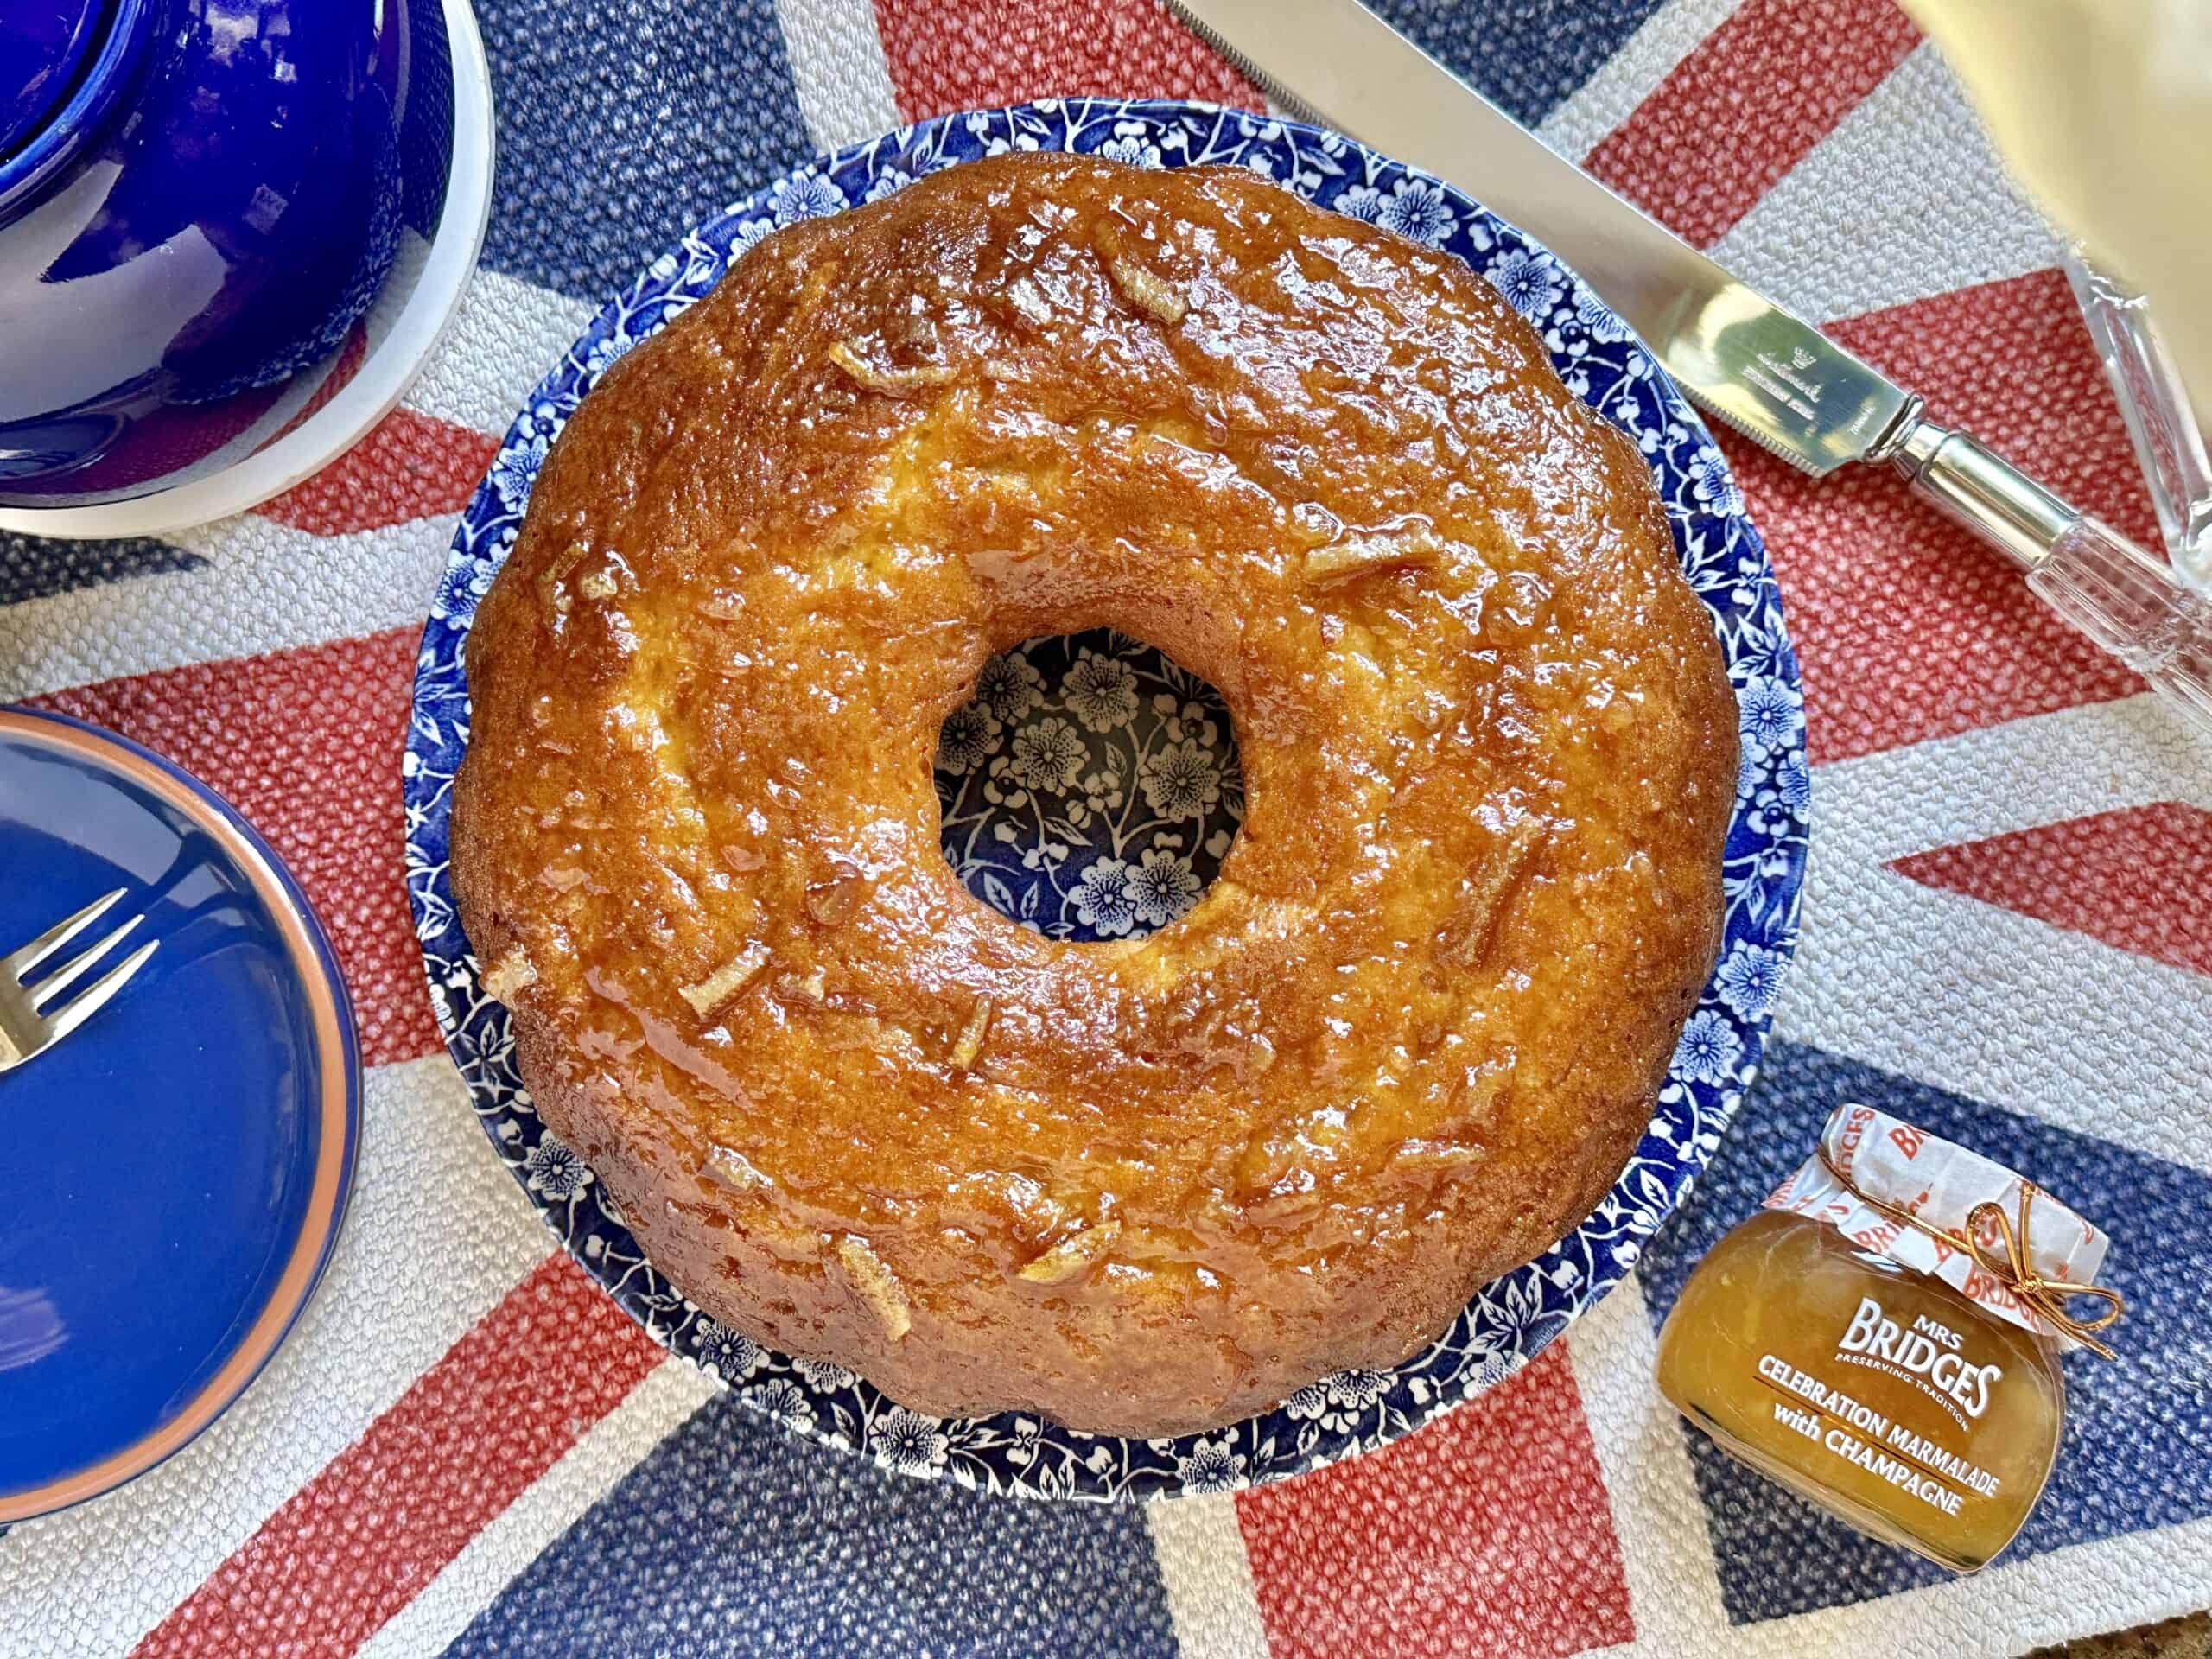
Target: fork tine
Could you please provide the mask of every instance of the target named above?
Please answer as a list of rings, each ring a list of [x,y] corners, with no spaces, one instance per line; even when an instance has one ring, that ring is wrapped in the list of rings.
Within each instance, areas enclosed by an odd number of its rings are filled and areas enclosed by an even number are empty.
[[[144,918],[135,915],[94,945],[41,980],[36,985],[27,988],[34,1011],[42,1007],[88,969]]]
[[[158,940],[148,942],[43,1021],[48,1044],[60,1041],[95,1013],[121,988],[157,949]]]
[[[119,888],[111,892],[0,960],[0,981],[20,981],[22,975],[88,926],[124,895],[126,889]]]

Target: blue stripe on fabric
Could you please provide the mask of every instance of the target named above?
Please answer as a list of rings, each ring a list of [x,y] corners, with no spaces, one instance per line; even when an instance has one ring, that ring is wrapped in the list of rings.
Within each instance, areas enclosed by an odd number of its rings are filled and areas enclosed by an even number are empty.
[[[77,541],[0,531],[0,606],[46,597],[128,578],[179,573],[205,567],[208,562],[195,553],[150,538],[137,537],[103,541]]]
[[[725,1395],[709,1402],[520,1574],[446,1650],[455,1656],[773,1656],[785,1659],[892,1654],[1149,1659],[1177,1653],[1170,1614],[1141,1515],[1135,1507],[990,1498],[952,1485],[887,1473],[761,1421]]]
[[[1368,0],[1377,12],[1524,124],[1538,124],[1590,78],[1665,0]]]
[[[567,0],[480,0],[477,9],[493,80],[500,152],[483,262],[491,268],[596,302],[626,284],[696,219],[744,194],[803,159],[812,150],[772,0],[613,0],[581,7]]]
[[[2069,1414],[2057,1465],[2042,1499],[2005,1559],[2212,1516],[2212,1314],[2202,1289],[2212,1279],[2212,1177],[1805,1046],[1770,1042],[1764,1079],[1688,1205],[1662,1230],[1637,1267],[1655,1322],[1671,1306],[1694,1262],[1806,1156],[1835,1103],[1859,1100],[1961,1143],[2038,1180],[2114,1236],[2103,1281],[2125,1294],[2130,1311],[2115,1336],[2116,1363],[2078,1354],[2065,1360]],[[1723,1456],[1702,1434],[1685,1427],[1730,1618],[1739,1624],[1841,1605],[1942,1580],[1949,1575],[1912,1554],[1866,1539]],[[2196,1111],[2199,1102],[2176,1098],[2177,1111]]]

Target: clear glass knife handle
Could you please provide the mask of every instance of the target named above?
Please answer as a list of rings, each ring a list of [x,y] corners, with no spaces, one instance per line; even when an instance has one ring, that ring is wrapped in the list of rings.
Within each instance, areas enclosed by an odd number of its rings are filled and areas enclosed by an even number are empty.
[[[2178,582],[2171,567],[2099,520],[2084,516],[2065,532],[2027,575],[2030,587],[2063,617],[2148,681],[2208,735],[2212,735],[2212,600]]]
[[[2157,326],[2147,297],[2091,264],[2077,242],[2066,250],[2065,266],[2089,333],[2115,395],[2153,501],[2170,559],[2182,580],[2202,593],[2212,594],[2212,465],[2186,389]]]
[[[1970,436],[1920,420],[1890,454],[1915,489],[1954,518],[2012,556],[2026,570],[2031,588],[2065,620],[2145,679],[2202,732],[2212,736],[2212,600],[2178,582],[2171,568],[2109,526],[2079,512]]]

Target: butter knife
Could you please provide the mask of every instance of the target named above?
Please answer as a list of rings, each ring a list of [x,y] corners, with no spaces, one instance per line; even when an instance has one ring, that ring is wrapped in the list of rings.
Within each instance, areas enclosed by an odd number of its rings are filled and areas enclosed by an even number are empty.
[[[1922,496],[2020,565],[2032,590],[2069,622],[2147,680],[2202,731],[2212,734],[2212,601],[2176,581],[2171,568],[2100,520],[2071,506],[1974,438],[1925,418],[1922,400],[1743,282],[1564,159],[1355,0],[1166,0],[1169,9],[1259,84],[1287,115],[1335,128],[1465,189],[1492,212],[1533,233],[1587,282],[1639,334],[1672,378],[1704,408],[1789,463],[1817,478],[1851,462],[1891,464]]]

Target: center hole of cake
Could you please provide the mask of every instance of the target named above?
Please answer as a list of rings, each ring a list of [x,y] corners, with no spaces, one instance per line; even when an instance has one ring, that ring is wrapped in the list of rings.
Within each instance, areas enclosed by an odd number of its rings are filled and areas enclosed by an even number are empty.
[[[1243,817],[1243,785],[1232,721],[1219,692],[1155,647],[1109,629],[1031,639],[988,661],[970,698],[942,725],[935,768],[944,856],[977,899],[1022,925],[1051,938],[1089,941],[1143,937],[1188,912],[1216,878]]]

